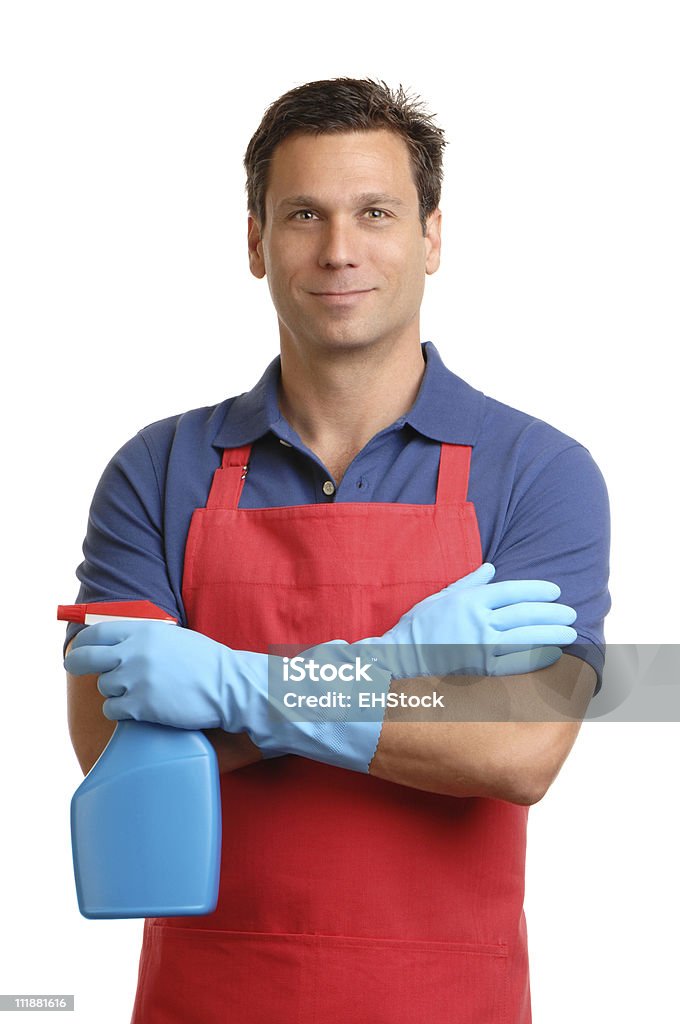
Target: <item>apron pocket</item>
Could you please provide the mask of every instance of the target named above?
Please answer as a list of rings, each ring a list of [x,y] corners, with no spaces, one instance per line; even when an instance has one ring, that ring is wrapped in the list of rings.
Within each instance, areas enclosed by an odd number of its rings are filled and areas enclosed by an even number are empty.
[[[373,1024],[412,1024],[415,1020],[435,1024],[505,1024],[507,1009],[507,973],[508,953],[507,946],[326,936],[312,936],[315,954],[304,981],[307,1004],[312,1011],[306,1020],[311,1024],[345,1024],[349,1021],[369,1021]]]
[[[413,1024],[417,1020],[433,1024],[507,1024],[508,946],[317,935],[248,933],[146,924],[140,969],[140,979],[132,1024],[183,1024],[193,1020],[208,1024],[348,1024],[361,1021],[373,1024]]]

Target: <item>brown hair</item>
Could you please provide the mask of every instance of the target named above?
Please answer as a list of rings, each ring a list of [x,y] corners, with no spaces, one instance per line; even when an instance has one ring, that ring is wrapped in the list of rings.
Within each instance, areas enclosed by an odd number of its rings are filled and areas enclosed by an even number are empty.
[[[337,78],[308,83],[288,91],[268,107],[260,124],[248,145],[244,161],[247,177],[248,210],[264,227],[265,217],[265,199],[269,167],[276,146],[293,133],[322,134],[387,129],[400,135],[408,146],[414,180],[418,192],[420,217],[424,232],[427,216],[439,205],[442,177],[442,159],[445,143],[443,130],[436,126],[419,98],[410,96],[400,87],[392,91],[385,83],[366,79]]]

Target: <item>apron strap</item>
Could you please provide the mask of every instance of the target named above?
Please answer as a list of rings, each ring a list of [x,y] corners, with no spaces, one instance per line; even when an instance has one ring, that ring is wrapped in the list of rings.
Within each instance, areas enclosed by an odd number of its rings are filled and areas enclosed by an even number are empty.
[[[467,499],[468,483],[471,455],[471,446],[442,443],[441,445],[436,504],[446,506],[465,503]],[[211,508],[238,508],[250,457],[251,444],[239,448],[224,449],[221,467],[215,471],[206,507]]]
[[[446,506],[467,503],[467,498],[469,473],[472,447],[463,445],[443,443],[441,445],[439,472],[437,490],[436,504]]]
[[[211,508],[225,508],[234,509],[238,507],[250,457],[251,445],[247,445],[239,448],[223,449],[222,466],[215,471],[206,507]]]

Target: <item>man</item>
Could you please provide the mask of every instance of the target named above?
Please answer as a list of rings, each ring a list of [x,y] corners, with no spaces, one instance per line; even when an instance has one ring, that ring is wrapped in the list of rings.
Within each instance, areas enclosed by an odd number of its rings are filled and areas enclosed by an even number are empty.
[[[608,509],[602,478],[585,448],[546,424],[485,397],[446,370],[433,344],[420,341],[419,314],[425,278],[440,266],[442,134],[418,103],[373,82],[344,79],[302,85],[271,105],[247,150],[250,271],[267,280],[279,321],[280,354],[250,393],[146,427],[115,456],[101,480],[91,511],[78,600],[149,599],[177,617],[185,629],[90,626],[74,641],[68,658],[70,730],[82,767],[88,769],[111,733],[110,719],[131,717],[209,731],[220,761],[224,827],[219,905],[208,917],[147,920],[134,1018],[136,1024],[171,1021],[450,1022],[530,1021],[530,1006],[523,892],[527,807],[543,796],[566,758],[601,672],[607,593]],[[267,716],[267,652],[273,645],[326,646],[340,660],[370,643],[384,696],[445,694],[447,714],[414,720],[401,706],[362,718],[355,710],[339,721],[273,723]]]

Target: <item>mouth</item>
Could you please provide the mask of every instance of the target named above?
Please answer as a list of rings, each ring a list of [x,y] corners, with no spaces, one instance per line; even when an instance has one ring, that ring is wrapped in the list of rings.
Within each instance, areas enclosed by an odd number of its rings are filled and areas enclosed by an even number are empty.
[[[374,289],[364,289],[337,291],[309,292],[312,296],[327,302],[336,303],[349,302],[357,299],[372,292]]]

